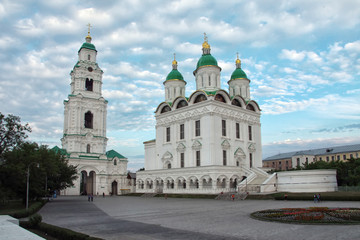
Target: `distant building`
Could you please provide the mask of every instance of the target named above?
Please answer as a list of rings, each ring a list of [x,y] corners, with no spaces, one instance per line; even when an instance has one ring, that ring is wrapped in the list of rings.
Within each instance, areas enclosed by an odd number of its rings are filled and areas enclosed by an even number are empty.
[[[355,145],[351,145],[335,147],[324,148],[291,152],[278,154],[267,158],[263,160],[263,167],[278,170],[287,170],[298,167],[301,167],[305,164],[314,162],[319,161],[324,161],[328,162],[333,161],[346,161],[351,158],[359,158],[360,154],[360,143]]]

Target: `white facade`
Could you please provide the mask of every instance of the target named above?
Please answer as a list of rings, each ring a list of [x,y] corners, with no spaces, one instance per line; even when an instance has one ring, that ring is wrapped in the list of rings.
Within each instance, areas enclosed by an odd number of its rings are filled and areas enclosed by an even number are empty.
[[[258,104],[250,98],[248,88],[243,96],[233,91],[231,98],[227,91],[221,89],[220,82],[220,74],[221,68],[217,66],[217,61],[210,55],[210,47],[205,39],[203,46],[203,53],[194,72],[197,90],[188,98],[180,94],[176,94],[177,98],[171,99],[165,90],[165,101],[158,106],[155,113],[156,121],[156,139],[144,143],[145,147],[145,171],[137,171],[137,192],[193,193],[218,193],[237,189],[247,182],[256,181],[261,183],[267,179],[267,174],[259,169],[262,165],[260,110]],[[230,81],[232,87],[236,88],[238,84],[249,83],[245,73],[240,69],[236,69]],[[174,61],[172,70],[164,83],[166,90],[171,80],[173,85],[177,82],[185,89],[185,84],[180,73],[174,73]],[[238,70],[245,76],[245,80],[239,75]]]
[[[63,149],[66,150],[66,154],[70,164],[77,166],[78,173],[78,177],[72,188],[65,189],[62,194],[69,195],[90,194],[97,195],[119,194],[123,192],[127,192],[131,188],[127,178],[127,159],[120,154],[113,150],[106,152],[107,140],[106,133],[107,102],[102,96],[102,76],[103,72],[96,62],[97,51],[91,41],[91,37],[88,35],[85,42],[81,47],[78,53],[78,61],[71,72],[71,92],[68,97],[64,102],[64,134],[61,140]]]

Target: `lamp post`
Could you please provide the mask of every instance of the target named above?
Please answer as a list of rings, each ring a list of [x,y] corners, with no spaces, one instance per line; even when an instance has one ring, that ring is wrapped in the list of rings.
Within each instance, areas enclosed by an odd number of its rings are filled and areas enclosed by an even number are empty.
[[[30,166],[33,164],[38,164],[35,166],[39,167],[39,163],[38,163],[33,162],[29,164],[27,170],[27,185],[26,200],[26,210],[28,210],[28,206],[29,192],[29,182],[30,170]]]

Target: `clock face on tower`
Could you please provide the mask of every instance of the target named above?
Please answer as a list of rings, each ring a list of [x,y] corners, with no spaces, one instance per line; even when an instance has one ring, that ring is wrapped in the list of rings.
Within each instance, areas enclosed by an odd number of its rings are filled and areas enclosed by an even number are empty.
[[[88,67],[88,71],[91,72],[93,71],[93,68],[92,67]]]

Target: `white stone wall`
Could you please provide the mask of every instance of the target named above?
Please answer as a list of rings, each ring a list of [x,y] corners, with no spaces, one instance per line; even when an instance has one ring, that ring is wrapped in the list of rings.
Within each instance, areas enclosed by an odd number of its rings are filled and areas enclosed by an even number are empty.
[[[316,193],[321,192],[326,192],[337,191],[336,170],[330,169],[322,170],[303,170],[297,171],[277,172],[277,191],[282,192],[312,192]]]

